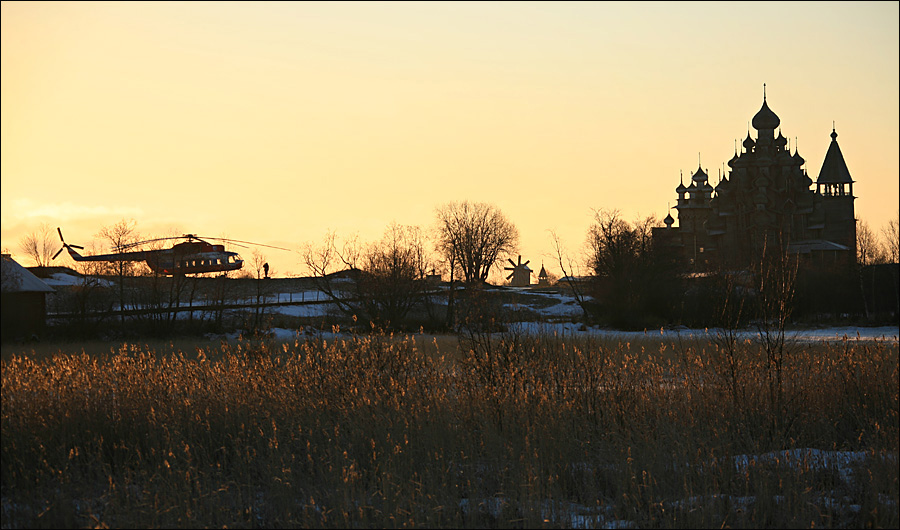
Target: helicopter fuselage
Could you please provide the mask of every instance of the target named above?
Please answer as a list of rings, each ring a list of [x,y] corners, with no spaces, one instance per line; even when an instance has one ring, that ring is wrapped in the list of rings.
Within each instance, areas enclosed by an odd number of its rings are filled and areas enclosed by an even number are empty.
[[[243,261],[239,254],[225,250],[224,245],[211,244],[203,241],[190,241],[177,244],[168,249],[125,252],[88,256],[82,256],[70,247],[66,247],[72,258],[76,261],[145,261],[150,269],[158,274],[173,275],[178,275],[215,272],[224,272],[241,269]]]
[[[220,245],[203,242],[185,242],[174,245],[171,249],[152,251],[144,251],[151,255],[146,258],[147,265],[155,272],[168,275],[177,275],[214,272],[223,272],[241,269],[243,261],[237,253],[225,250],[224,245]]]

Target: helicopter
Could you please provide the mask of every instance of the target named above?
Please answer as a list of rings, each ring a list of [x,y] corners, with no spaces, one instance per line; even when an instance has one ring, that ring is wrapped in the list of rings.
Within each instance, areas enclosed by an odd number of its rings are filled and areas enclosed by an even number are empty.
[[[149,268],[156,273],[172,276],[190,274],[233,271],[241,269],[244,261],[237,252],[226,251],[224,245],[209,243],[206,239],[268,247],[283,250],[289,249],[244,241],[221,238],[202,237],[192,234],[146,240],[116,247],[114,253],[86,256],[81,255],[74,249],[84,249],[84,247],[66,243],[59,227],[57,229],[63,246],[53,256],[53,260],[66,249],[74,261],[145,261]],[[127,251],[130,249],[154,242],[178,239],[186,240],[167,249]]]

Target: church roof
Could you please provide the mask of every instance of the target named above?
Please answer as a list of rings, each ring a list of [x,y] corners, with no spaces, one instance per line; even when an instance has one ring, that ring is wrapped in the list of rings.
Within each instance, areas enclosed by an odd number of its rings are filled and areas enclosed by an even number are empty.
[[[851,177],[841,151],[836,140],[837,134],[834,130],[831,134],[832,141],[828,149],[816,183],[850,183],[854,182]]]
[[[747,138],[743,141],[742,145],[748,150],[749,150],[755,145],[755,141],[753,140],[748,131]]]
[[[775,140],[775,144],[781,147],[783,147],[787,144],[787,140],[782,134],[780,130],[778,136]]]
[[[761,108],[752,119],[752,124],[755,129],[760,130],[773,130],[780,125],[780,118],[768,107],[764,96],[764,101]]]
[[[698,166],[698,170],[692,175],[692,181],[697,182],[703,182],[707,181],[708,177],[707,173],[703,171],[703,169]]]

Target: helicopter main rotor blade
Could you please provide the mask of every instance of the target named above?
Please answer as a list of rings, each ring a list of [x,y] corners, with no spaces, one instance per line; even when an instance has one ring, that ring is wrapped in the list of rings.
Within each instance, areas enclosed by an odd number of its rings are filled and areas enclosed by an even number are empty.
[[[289,251],[291,250],[286,248],[275,246],[262,244],[253,242],[223,238],[209,237],[206,239],[212,239],[221,241],[225,241],[235,243],[243,243],[248,244],[254,246],[258,246],[278,249],[281,250]]]
[[[52,260],[55,260],[64,249],[65,251],[65,247],[62,247],[53,255]]]
[[[147,240],[131,243],[126,244],[116,247],[119,251],[137,246],[148,243],[159,241],[169,240],[174,239],[181,239],[186,236],[172,236],[166,237],[158,238]]]

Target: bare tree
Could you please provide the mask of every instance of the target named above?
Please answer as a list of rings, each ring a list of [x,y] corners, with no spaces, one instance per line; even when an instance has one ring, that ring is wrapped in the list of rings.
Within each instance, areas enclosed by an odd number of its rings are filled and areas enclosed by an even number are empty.
[[[264,282],[268,277],[269,268],[266,256],[257,249],[253,248],[249,262],[250,266],[253,272],[250,274],[255,274],[255,291],[256,301],[254,309],[254,319],[252,327],[255,332],[261,330],[262,319],[264,315],[264,310],[262,304],[266,302],[268,291],[264,285]]]
[[[126,245],[139,241],[140,236],[136,228],[136,221],[133,219],[122,219],[113,225],[102,227],[95,237],[101,238],[107,241],[111,246],[114,252]],[[120,320],[124,325],[125,315],[125,278],[133,275],[138,268],[135,262],[123,259],[119,259],[112,262],[114,274],[116,275],[119,289],[120,316]]]
[[[787,253],[781,234],[765,238],[761,254],[751,267],[754,280],[754,290],[756,294],[756,326],[767,350],[774,358],[784,354],[786,324],[791,320],[794,307],[794,300],[797,275],[799,270],[799,259],[797,254]]]
[[[627,271],[631,268],[639,250],[639,233],[630,226],[628,222],[621,218],[617,210],[601,210],[595,212],[594,224],[588,230],[588,242],[590,249],[590,265],[598,277],[620,279],[624,278]]]
[[[863,220],[858,220],[856,232],[857,266],[857,273],[863,306],[867,318],[871,318],[876,310],[877,302],[877,288],[876,281],[878,276],[877,271],[873,270],[871,266],[886,263],[888,259],[888,250],[883,246],[876,233],[871,230],[868,224]]]
[[[485,282],[492,267],[503,258],[512,254],[518,246],[518,230],[497,207],[486,203],[474,203],[464,202],[451,202],[437,209],[438,248],[443,255],[460,267],[465,281],[470,284]]]
[[[318,287],[344,315],[366,320],[381,327],[393,327],[401,324],[415,304],[421,301],[426,287],[425,277],[428,263],[424,236],[418,227],[404,226],[394,223],[389,226],[380,241],[363,246],[355,236],[341,243],[333,232],[327,233],[322,243],[318,245],[307,244],[302,251],[305,264],[317,283]]]
[[[887,259],[889,263],[900,263],[900,211],[893,219],[889,220],[887,225],[882,228],[882,233],[885,239]]]
[[[381,240],[366,247],[361,257],[362,272],[357,281],[357,298],[360,306],[373,323],[386,327],[400,325],[415,305],[421,302],[426,287],[425,278],[428,263],[424,236],[418,227],[399,225],[393,222],[385,231]]]
[[[667,316],[671,310],[672,302],[679,285],[676,266],[671,255],[662,248],[653,244],[652,227],[659,223],[653,215],[630,223],[621,218],[617,210],[596,210],[594,221],[588,231],[588,265],[594,272],[594,298],[614,325],[644,327],[652,320]]]
[[[891,275],[893,291],[895,298],[894,310],[896,314],[900,314],[900,295],[896,294],[900,291],[900,274],[898,274],[898,267],[900,267],[900,252],[897,251],[900,246],[900,210],[894,218],[889,221],[886,226],[882,228],[882,233],[885,239],[886,255],[888,262],[895,265],[892,269]]]
[[[559,238],[554,231],[550,231],[558,262],[563,275],[561,281],[567,284],[571,290],[585,318],[589,318],[589,311],[587,303],[588,297],[584,292],[583,287],[575,277],[575,273],[576,266],[570,257],[564,256],[564,252]]]
[[[863,267],[887,262],[889,251],[884,248],[877,235],[869,226],[867,222],[863,220],[859,220],[857,224],[856,237],[857,245],[857,263]]]
[[[358,237],[354,236],[341,242],[333,231],[328,231],[320,244],[308,243],[304,244],[301,249],[302,260],[309,273],[315,280],[317,288],[328,297],[339,311],[352,316],[357,309],[350,301],[346,291],[346,282],[341,278],[337,278],[337,273],[346,272],[345,274],[352,276],[358,275],[358,257],[360,253]]]
[[[20,242],[20,249],[39,267],[44,267],[49,266],[54,254],[56,244],[54,238],[54,232],[48,224],[42,223],[38,229],[23,237]]]

